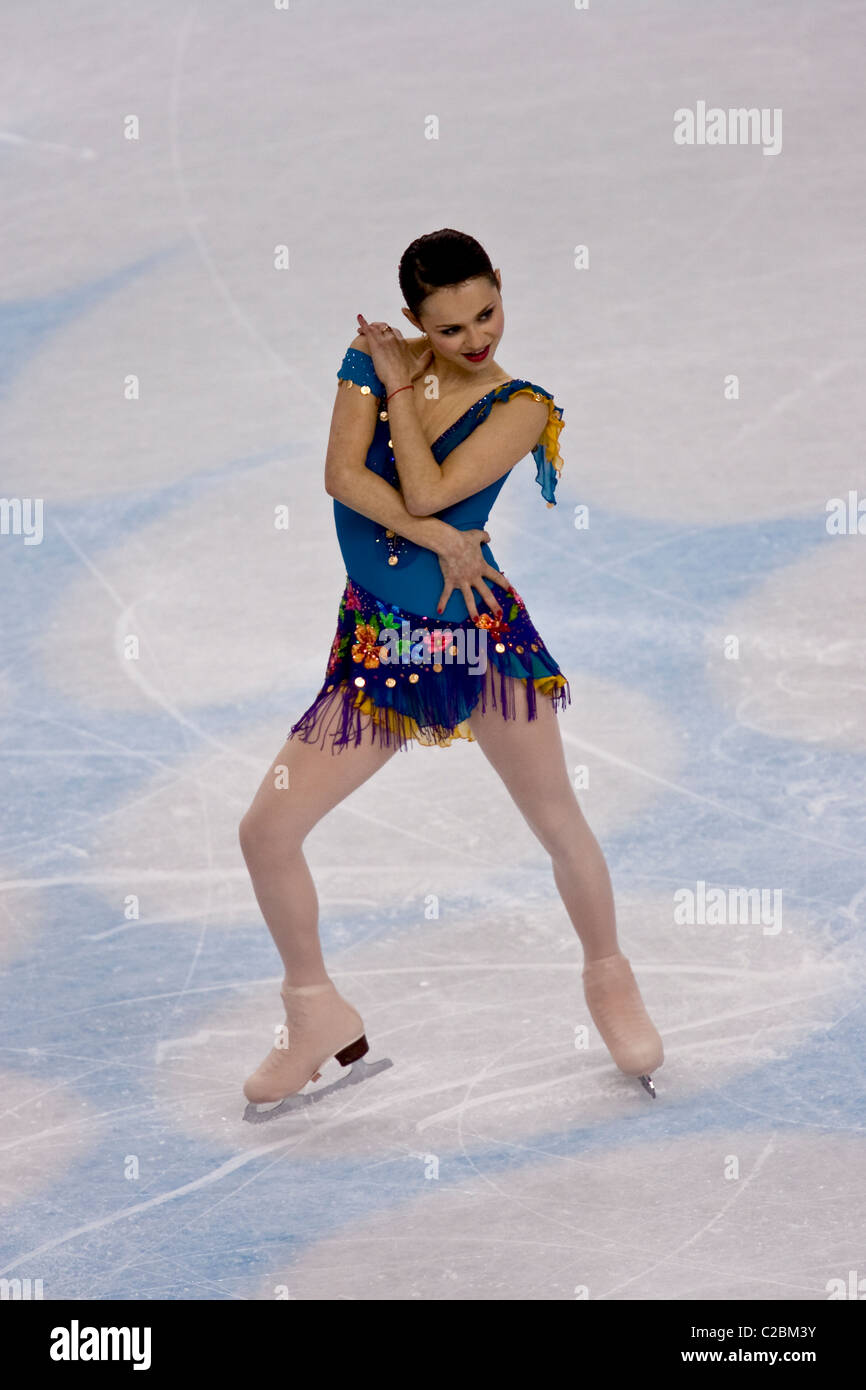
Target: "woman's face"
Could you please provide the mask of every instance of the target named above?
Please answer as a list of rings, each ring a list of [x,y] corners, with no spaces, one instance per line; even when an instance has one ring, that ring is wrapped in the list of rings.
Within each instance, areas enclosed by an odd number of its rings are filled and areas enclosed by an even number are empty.
[[[475,277],[458,285],[439,289],[427,297],[421,307],[418,319],[414,320],[427,336],[436,355],[453,363],[464,371],[479,373],[492,361],[504,331],[504,313],[499,287],[501,283],[500,272],[495,271],[497,286],[493,286],[486,276]]]

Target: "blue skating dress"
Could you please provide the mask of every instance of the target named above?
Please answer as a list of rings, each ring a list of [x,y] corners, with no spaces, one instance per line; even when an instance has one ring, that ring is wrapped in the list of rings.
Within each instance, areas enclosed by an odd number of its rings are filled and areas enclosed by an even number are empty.
[[[480,700],[484,712],[489,703],[506,717],[517,717],[514,676],[526,687],[523,708],[534,719],[538,692],[551,698],[555,709],[571,702],[569,683],[535,628],[520,596],[489,579],[487,583],[503,611],[498,622],[478,595],[478,618],[473,622],[461,592],[455,589],[441,615],[435,611],[445,583],[436,553],[394,533],[334,499],[334,518],[347,576],[324,682],[315,700],[289,731],[289,736],[324,745],[329,738],[332,753],[365,737],[403,750],[412,740],[427,746],[448,746],[456,737],[474,741],[467,719]],[[563,413],[547,392],[526,380],[516,379],[496,386],[472,406],[430,446],[439,464],[487,418],[494,405],[526,391],[549,403],[549,422],[532,452],[543,497],[551,507],[562,462],[557,448]],[[349,348],[337,376],[378,398],[378,419],[365,465],[399,490],[399,478],[390,441],[385,390],[367,353]],[[462,530],[483,529],[509,471],[491,485],[437,513],[438,518]],[[481,551],[493,568],[500,568],[486,543]]]

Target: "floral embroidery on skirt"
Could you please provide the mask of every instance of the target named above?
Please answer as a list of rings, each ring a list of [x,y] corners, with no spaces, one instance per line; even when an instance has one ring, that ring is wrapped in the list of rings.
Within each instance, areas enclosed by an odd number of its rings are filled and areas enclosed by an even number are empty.
[[[491,581],[490,588],[503,610],[500,621],[480,605],[477,621],[469,617],[457,623],[417,614],[385,603],[347,576],[323,686],[314,701],[288,733],[307,742],[323,742],[330,735],[333,753],[350,743],[359,744],[367,727],[374,741],[403,749],[413,740],[425,746],[448,746],[456,737],[474,741],[467,719],[480,700],[484,712],[489,702],[507,718],[516,716],[513,690],[525,688],[528,718],[536,718],[538,693],[550,697],[556,710],[571,703],[568,681],[545,646],[517,592]]]

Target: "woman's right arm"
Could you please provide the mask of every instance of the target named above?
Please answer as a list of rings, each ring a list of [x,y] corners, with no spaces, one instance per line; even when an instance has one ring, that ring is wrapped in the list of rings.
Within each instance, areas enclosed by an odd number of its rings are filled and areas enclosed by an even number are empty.
[[[415,517],[407,511],[400,491],[366,467],[366,457],[376,429],[378,400],[372,393],[365,395],[341,380],[338,384],[325,463],[325,487],[328,494],[351,509],[423,547],[434,551],[439,559],[445,585],[439,600],[442,609],[455,589],[461,590],[471,617],[478,617],[472,589],[476,589],[491,611],[498,612],[499,606],[485,580],[491,579],[508,588],[508,580],[486,561],[480,550],[481,541],[489,541],[489,534],[478,530],[462,531],[433,516]]]

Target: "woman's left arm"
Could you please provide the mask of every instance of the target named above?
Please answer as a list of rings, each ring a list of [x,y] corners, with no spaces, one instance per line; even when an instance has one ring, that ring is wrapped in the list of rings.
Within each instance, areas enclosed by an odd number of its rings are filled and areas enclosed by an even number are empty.
[[[360,328],[370,347],[375,369],[390,399],[387,403],[390,433],[404,504],[410,514],[420,517],[430,516],[485,488],[511,470],[538,443],[548,419],[548,404],[531,396],[516,395],[507,403],[511,409],[495,411],[460,446],[454,448],[441,466],[436,462],[418,419],[413,390],[404,390],[423,370],[414,361],[400,333],[384,324],[370,324],[359,315]]]
[[[476,427],[464,442],[452,450],[441,465],[436,462],[423,434],[411,392],[401,392],[388,403],[389,424],[404,503],[408,512],[417,517],[431,516],[487,487],[512,469],[539,441],[548,418],[548,406],[530,396],[514,396],[491,413],[481,426]]]

